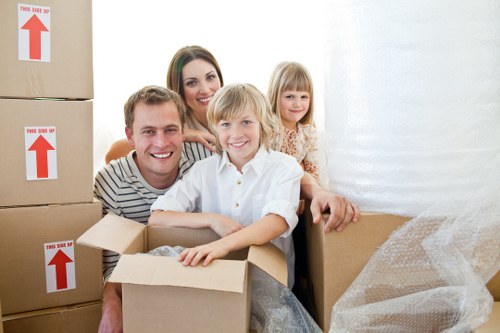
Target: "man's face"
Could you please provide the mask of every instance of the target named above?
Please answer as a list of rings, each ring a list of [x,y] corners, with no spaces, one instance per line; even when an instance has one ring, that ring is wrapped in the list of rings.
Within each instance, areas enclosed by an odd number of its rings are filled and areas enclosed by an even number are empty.
[[[169,102],[157,105],[148,105],[140,101],[135,107],[134,112],[134,121],[132,125],[132,130],[126,128],[126,132],[129,143],[136,149],[136,162],[143,177],[151,186],[160,189],[166,188],[173,184],[177,177],[182,148],[183,137],[181,121],[178,110],[174,102]]]

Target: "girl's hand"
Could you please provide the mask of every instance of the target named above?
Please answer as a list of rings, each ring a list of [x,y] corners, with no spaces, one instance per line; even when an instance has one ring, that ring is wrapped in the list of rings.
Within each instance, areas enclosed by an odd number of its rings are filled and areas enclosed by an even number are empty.
[[[210,214],[210,228],[216,232],[220,237],[224,237],[237,231],[242,230],[243,226],[231,218],[220,214]]]
[[[183,263],[183,265],[188,266],[196,266],[199,262],[203,260],[202,265],[205,266],[209,264],[212,260],[225,257],[230,251],[229,247],[223,243],[222,239],[207,244],[198,246],[194,248],[190,248],[186,249],[182,252],[178,258],[178,261]]]
[[[184,128],[183,140],[189,142],[196,142],[200,143],[208,149],[213,152],[215,151],[215,136],[207,132],[195,130],[187,128]]]

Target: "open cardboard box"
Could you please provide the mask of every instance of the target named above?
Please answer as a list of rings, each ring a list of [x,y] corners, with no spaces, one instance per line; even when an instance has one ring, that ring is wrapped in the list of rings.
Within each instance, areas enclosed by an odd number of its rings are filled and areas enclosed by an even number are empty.
[[[164,245],[189,247],[210,242],[219,238],[217,234],[210,229],[199,229],[151,227],[114,215],[108,214],[79,238],[76,243],[96,248],[111,250],[122,254],[118,264],[110,277],[109,282],[122,283],[123,321],[125,332],[178,332],[248,332],[250,319],[251,286],[250,263],[260,268],[285,285],[287,281],[287,269],[285,255],[271,243],[261,246],[250,246],[247,251],[240,251],[227,258],[215,260],[208,266],[185,267],[174,258],[139,254]]]

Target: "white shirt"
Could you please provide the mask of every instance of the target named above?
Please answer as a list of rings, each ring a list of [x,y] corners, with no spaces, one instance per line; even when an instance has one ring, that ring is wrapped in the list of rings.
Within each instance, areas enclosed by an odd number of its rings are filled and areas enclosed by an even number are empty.
[[[230,161],[225,151],[222,156],[215,155],[195,163],[189,172],[164,195],[160,196],[151,206],[151,210],[170,210],[182,212],[208,212],[221,214],[232,218],[244,226],[249,225],[271,213],[281,216],[285,219],[289,227],[283,234],[272,242],[284,252],[287,258],[289,272],[288,277],[289,286],[293,286],[294,259],[293,241],[291,233],[298,221],[296,213],[299,204],[300,186],[300,180],[303,175],[303,170],[293,157],[276,151],[268,151],[261,146],[253,159],[243,166],[241,174]]]

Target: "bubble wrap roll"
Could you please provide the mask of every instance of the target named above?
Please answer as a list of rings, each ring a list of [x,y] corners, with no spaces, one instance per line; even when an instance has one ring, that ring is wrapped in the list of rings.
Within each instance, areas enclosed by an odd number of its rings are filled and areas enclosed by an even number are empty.
[[[326,130],[328,138],[328,173],[330,189],[358,203],[362,210],[416,216],[438,200],[442,202],[440,215],[447,215],[466,201],[466,192],[484,185],[484,175],[476,171],[500,152],[500,1],[439,0],[370,0],[360,1],[336,0],[328,4],[329,12],[326,71]]]

